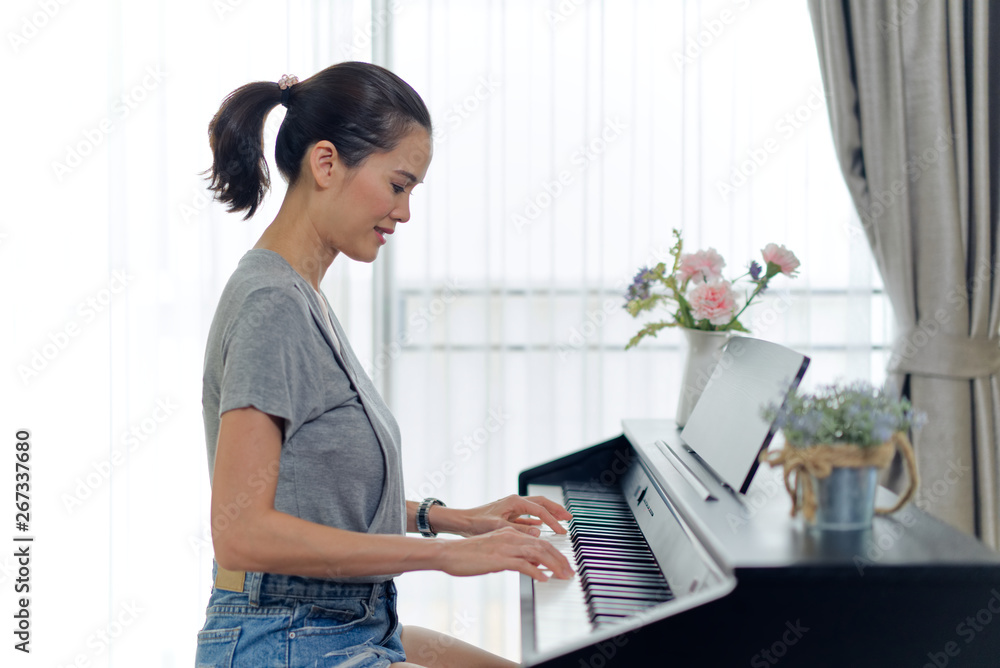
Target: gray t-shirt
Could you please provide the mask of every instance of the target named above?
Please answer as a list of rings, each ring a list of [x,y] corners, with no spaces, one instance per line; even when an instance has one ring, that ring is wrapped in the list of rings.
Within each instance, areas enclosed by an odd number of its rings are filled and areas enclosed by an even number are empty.
[[[359,532],[405,534],[405,502],[401,469],[400,435],[397,423],[360,365],[328,303],[276,252],[256,248],[246,253],[223,291],[209,334],[203,375],[203,408],[210,478],[213,474],[220,419],[227,410],[251,406],[284,420],[275,509],[320,524]],[[257,489],[273,471],[261,471],[248,483],[251,490]],[[394,575],[340,579],[331,574],[333,580],[379,582]]]

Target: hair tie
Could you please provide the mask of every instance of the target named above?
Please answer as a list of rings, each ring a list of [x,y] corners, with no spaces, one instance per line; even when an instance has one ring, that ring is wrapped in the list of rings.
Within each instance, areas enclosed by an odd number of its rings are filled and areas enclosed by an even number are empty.
[[[287,75],[283,74],[278,81],[277,84],[281,91],[281,105],[288,109],[288,103],[290,99],[290,88],[299,82],[297,77],[293,75]]]

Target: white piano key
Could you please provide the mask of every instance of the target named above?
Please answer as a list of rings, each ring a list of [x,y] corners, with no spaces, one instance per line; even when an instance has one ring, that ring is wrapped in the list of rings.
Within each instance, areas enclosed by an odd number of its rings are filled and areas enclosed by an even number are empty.
[[[534,609],[536,650],[541,651],[560,645],[573,638],[585,636],[593,629],[579,576],[575,576],[568,580],[552,578],[545,582],[534,581]],[[578,566],[568,534],[558,534],[544,526],[541,531],[541,537],[551,543],[568,559],[576,571]],[[551,575],[550,571],[545,570],[546,575]]]

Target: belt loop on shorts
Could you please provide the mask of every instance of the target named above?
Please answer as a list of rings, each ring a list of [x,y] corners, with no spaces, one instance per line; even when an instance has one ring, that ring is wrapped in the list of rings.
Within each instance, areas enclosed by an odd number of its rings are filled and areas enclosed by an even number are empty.
[[[261,586],[264,574],[261,572],[246,572],[247,582],[245,589],[248,595],[248,604],[254,607],[258,607],[260,603],[260,598]]]
[[[384,583],[373,583],[368,603],[371,610],[377,609],[378,600],[383,591]]]

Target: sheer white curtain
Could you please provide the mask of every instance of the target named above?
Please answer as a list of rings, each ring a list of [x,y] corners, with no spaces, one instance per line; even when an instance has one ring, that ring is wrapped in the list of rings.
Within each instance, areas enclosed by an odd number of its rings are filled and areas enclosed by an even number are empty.
[[[797,348],[813,358],[807,385],[847,378],[882,380],[887,310],[834,158],[807,8],[793,3],[620,1],[616,2],[436,1],[397,4],[386,62],[427,98],[437,125],[435,156],[425,183],[413,197],[413,220],[395,237],[385,272],[388,312],[374,365],[404,432],[410,497],[434,496],[465,506],[515,491],[519,470],[619,434],[625,417],[672,417],[678,396],[681,349],[678,333],[672,330],[626,354],[624,344],[641,325],[622,310],[624,290],[638,268],[667,257],[672,228],[682,228],[688,249],[714,247],[727,259],[727,275],[738,276],[768,242],[786,244],[803,261],[799,278],[775,280],[773,293],[748,315],[755,335]],[[403,604],[423,609],[432,600],[432,622],[443,629],[471,613],[476,623],[459,625],[465,638],[517,656],[516,576],[508,574],[468,581],[423,575],[402,577]]]
[[[283,72],[306,76],[339,59],[371,57],[370,2],[258,2],[249,0],[133,2],[105,0],[75,3],[30,1],[4,3],[2,73],[7,85],[3,107],[6,155],[2,168],[5,214],[0,221],[0,283],[4,294],[3,465],[0,487],[7,508],[0,572],[7,640],[0,650],[0,665],[77,666],[191,666],[209,592],[212,549],[208,529],[209,491],[201,411],[202,362],[209,323],[225,280],[277,210],[285,187],[271,161],[275,190],[253,220],[246,222],[209,202],[200,173],[210,165],[206,126],[227,92],[251,80],[276,81]],[[31,563],[30,602],[32,638],[30,659],[13,649],[14,582],[19,565],[14,557],[14,437],[17,429],[31,430]],[[371,323],[371,266],[344,264],[332,269],[325,288],[346,319]],[[270,117],[265,135],[272,142],[281,114],[280,108]]]
[[[31,613],[33,658],[39,665],[190,666],[209,588],[208,485],[200,405],[202,357],[210,319],[226,278],[272,217],[284,190],[272,162],[275,190],[253,221],[244,222],[208,201],[199,173],[210,164],[205,127],[225,94],[247,81],[309,75],[340,59],[372,59],[389,64],[424,95],[437,121],[436,155],[426,182],[414,194],[412,215],[375,265],[335,264],[323,286],[403,426],[409,497],[438,496],[452,505],[477,504],[514,491],[518,470],[619,433],[621,418],[672,415],[681,355],[674,332],[626,354],[622,345],[638,326],[618,306],[634,270],[666,253],[672,227],[682,227],[690,248],[715,246],[735,273],[769,241],[787,244],[803,261],[801,277],[775,285],[790,307],[757,333],[813,355],[809,381],[845,376],[881,379],[887,322],[866,249],[855,229],[830,145],[808,15],[790,3],[441,1],[411,0],[264,3],[254,0],[57,3],[18,0],[4,4],[8,30],[0,61],[8,92],[2,109],[8,157],[0,168],[7,214],[0,219],[0,275],[7,317],[0,331],[7,356],[2,423],[10,458],[16,429],[31,430]],[[424,573],[401,577],[403,619],[451,632],[514,658],[519,656],[515,576],[460,580]],[[0,554],[0,586],[9,592],[17,573],[12,540]],[[0,498],[14,499],[13,474],[0,476]],[[23,658],[6,643],[0,663]],[[272,142],[280,108],[264,134]]]

